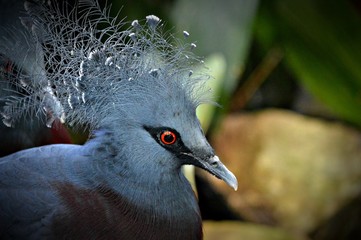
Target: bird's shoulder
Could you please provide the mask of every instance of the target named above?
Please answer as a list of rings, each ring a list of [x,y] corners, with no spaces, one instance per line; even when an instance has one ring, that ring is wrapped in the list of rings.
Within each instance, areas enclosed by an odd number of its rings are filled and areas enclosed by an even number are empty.
[[[50,145],[26,149],[0,158],[0,178],[2,183],[1,187],[7,186],[4,181],[8,179],[16,178],[21,181],[22,177],[28,179],[41,175],[43,179],[48,176],[53,178],[61,173],[63,168],[66,168],[68,162],[70,164],[83,160],[87,160],[88,156],[83,146],[72,144],[53,144],[55,145]],[[54,172],[58,172],[59,173],[54,175]]]
[[[0,238],[4,239],[8,238],[13,239],[26,237],[28,239],[44,239],[51,230],[55,218],[64,211],[64,207],[61,201],[58,190],[58,183],[71,182],[79,184],[77,173],[84,170],[82,165],[77,168],[77,162],[86,162],[89,157],[85,153],[83,146],[70,144],[58,144],[28,149],[0,158]]]

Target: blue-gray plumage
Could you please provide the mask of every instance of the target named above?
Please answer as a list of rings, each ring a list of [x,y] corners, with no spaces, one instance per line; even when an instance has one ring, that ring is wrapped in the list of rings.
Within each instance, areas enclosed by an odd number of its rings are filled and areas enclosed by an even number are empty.
[[[160,20],[154,16],[148,16],[146,25],[134,20],[129,29],[120,31],[124,23],[112,19],[93,1],[85,0],[78,3],[83,15],[77,19],[76,14],[28,1],[25,6],[30,18],[26,21],[31,33],[44,55],[45,63],[38,66],[45,75],[32,72],[31,79],[40,79],[21,87],[28,89],[28,95],[9,99],[2,111],[5,120],[11,119],[15,128],[19,109],[26,113],[39,111],[48,118],[44,124],[50,125],[53,120],[57,118],[71,125],[88,125],[91,133],[89,140],[84,145],[58,144],[24,150],[0,159],[0,239],[202,239],[202,223],[196,199],[192,189],[180,170],[182,165],[191,164],[204,169],[237,189],[237,181],[233,174],[222,164],[205,138],[195,112],[197,106],[204,101],[202,91],[204,84],[200,75],[193,74],[192,66],[200,62],[187,49],[187,45],[175,47],[159,34]],[[109,27],[103,30],[95,30],[99,23],[108,23]],[[23,71],[17,78],[30,73]]]

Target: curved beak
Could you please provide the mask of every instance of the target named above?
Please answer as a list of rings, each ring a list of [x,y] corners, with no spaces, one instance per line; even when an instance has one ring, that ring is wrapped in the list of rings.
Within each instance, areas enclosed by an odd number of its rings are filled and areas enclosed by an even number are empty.
[[[238,184],[237,179],[233,173],[229,170],[227,168],[220,160],[218,156],[214,155],[210,157],[196,157],[194,154],[190,153],[182,152],[184,153],[180,153],[191,161],[186,163],[194,165],[203,169],[207,171],[218,178],[222,180],[226,183],[236,191],[238,187]]]
[[[208,159],[198,162],[202,165],[200,167],[209,172],[226,183],[236,191],[238,187],[238,184],[237,179],[233,173],[229,170],[227,168],[220,160],[218,156],[214,155],[214,156]]]

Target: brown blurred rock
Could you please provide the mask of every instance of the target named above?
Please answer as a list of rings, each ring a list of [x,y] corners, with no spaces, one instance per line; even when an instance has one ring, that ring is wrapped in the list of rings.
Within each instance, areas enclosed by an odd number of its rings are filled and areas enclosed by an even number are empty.
[[[294,231],[303,233],[309,232],[361,192],[361,133],[353,129],[340,124],[303,116],[292,112],[277,110],[266,110],[259,113],[231,115],[226,118],[212,139],[212,143],[221,159],[237,176],[239,183],[239,189],[236,193],[215,178],[203,175],[215,185],[218,191],[225,195],[230,206],[234,209],[243,217],[250,221],[278,225]]]
[[[306,240],[306,238],[294,235],[284,230],[279,228],[275,228],[254,224],[238,222],[234,221],[230,221],[216,222],[206,221],[203,223],[204,235],[204,240],[252,240]]]
[[[361,239],[361,194],[339,210],[330,218],[319,226],[311,235],[313,240],[350,240]]]

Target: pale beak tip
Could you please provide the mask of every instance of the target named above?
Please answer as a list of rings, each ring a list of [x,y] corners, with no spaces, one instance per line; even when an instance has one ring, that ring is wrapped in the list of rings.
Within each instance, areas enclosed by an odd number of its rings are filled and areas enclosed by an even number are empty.
[[[237,191],[238,187],[238,182],[236,176],[229,170],[227,168],[219,159],[218,156],[214,156],[210,159],[212,159],[212,164],[207,166],[206,169],[216,176],[217,177],[222,180],[226,183],[236,191]]]
[[[238,187],[238,183],[237,179],[233,173],[232,174],[232,175],[228,181],[226,181],[227,184],[235,190],[233,191],[237,191]]]

